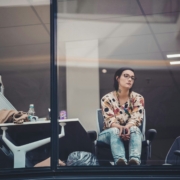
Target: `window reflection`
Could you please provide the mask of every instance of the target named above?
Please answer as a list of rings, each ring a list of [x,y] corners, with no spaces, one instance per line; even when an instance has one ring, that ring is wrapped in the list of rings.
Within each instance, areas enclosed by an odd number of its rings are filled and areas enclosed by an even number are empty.
[[[93,153],[99,161],[104,162],[104,165],[113,165],[114,161],[109,161],[109,157],[105,152],[105,157],[98,157],[98,152],[88,149],[85,150],[86,145],[79,147],[80,142],[82,138],[80,131],[86,132],[94,130],[98,134],[101,130],[97,125],[98,109],[101,108],[100,101],[102,97],[113,90],[113,77],[116,70],[122,67],[130,67],[135,70],[137,79],[134,85],[134,91],[142,95],[145,99],[146,121],[146,132],[150,129],[156,129],[158,133],[152,142],[152,148],[151,155],[148,156],[146,162],[141,163],[141,165],[161,165],[167,163],[165,160],[169,150],[174,141],[179,135],[178,106],[180,98],[179,93],[179,65],[170,65],[171,59],[166,58],[168,54],[179,54],[179,5],[178,1],[137,1],[132,0],[124,1],[93,0],[89,1],[85,0],[81,1],[77,0],[70,1],[67,0],[63,1],[58,1],[58,44],[57,48],[58,54],[59,75],[58,79],[59,87],[59,111],[66,110],[68,120],[75,118],[79,119],[81,128],[77,131],[75,140],[71,137],[66,141],[73,142],[73,146],[71,143],[65,146],[65,142],[60,142],[60,146],[66,147],[66,154],[60,153],[60,158],[66,162],[71,153],[78,151],[85,151]],[[172,153],[170,164],[178,164],[177,156]],[[89,135],[92,139],[96,139],[96,135]],[[71,129],[73,126],[67,123],[66,126]],[[175,57],[174,62],[180,59]],[[153,139],[147,139],[146,143]]]
[[[50,14],[49,9],[50,5],[50,1],[13,1],[8,0],[0,2],[0,71],[1,79],[0,106],[0,120],[1,124],[0,135],[0,168],[28,168],[33,167],[40,162],[50,157],[50,146],[48,142],[50,142],[50,124],[48,110],[50,106],[50,20]],[[32,109],[36,110],[33,114]],[[47,141],[41,141],[45,139]]]

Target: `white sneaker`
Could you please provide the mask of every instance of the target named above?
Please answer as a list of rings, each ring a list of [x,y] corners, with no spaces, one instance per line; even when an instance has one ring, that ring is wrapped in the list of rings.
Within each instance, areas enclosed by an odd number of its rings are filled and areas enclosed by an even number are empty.
[[[124,159],[119,159],[116,163],[117,166],[123,166],[127,165],[127,164]]]
[[[130,159],[128,165],[140,165],[140,162],[135,159],[131,158],[133,159]]]

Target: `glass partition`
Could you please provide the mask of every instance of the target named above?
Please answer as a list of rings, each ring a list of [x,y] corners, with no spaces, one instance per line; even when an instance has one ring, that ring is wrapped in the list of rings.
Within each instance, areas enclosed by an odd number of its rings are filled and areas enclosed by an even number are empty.
[[[0,73],[1,77],[0,108],[1,129],[0,130],[1,137],[0,144],[0,168],[28,168],[35,167],[50,166],[50,159],[47,159],[51,156],[50,137],[50,117],[48,109],[50,108],[50,1],[42,1],[24,0],[16,1],[6,0],[0,2]]]
[[[89,161],[84,163],[77,156],[77,151],[92,153],[100,165],[104,166],[127,165],[138,165],[142,166],[153,165],[163,165],[167,164],[178,165],[180,164],[178,153],[174,154],[174,150],[178,150],[180,121],[178,119],[180,96],[179,62],[180,36],[179,1],[125,0],[58,0],[57,27],[57,53],[59,73],[58,76],[58,108],[60,121],[66,123],[65,128],[66,136],[60,140],[59,158],[65,162],[67,166],[81,166],[93,165]],[[115,126],[111,124],[117,124],[118,130],[114,133],[117,135],[127,124],[130,125],[126,131],[130,134],[130,140],[126,141],[119,137],[124,144],[118,145],[118,152],[112,152],[112,146],[119,143],[113,143],[107,138],[111,138],[105,132]],[[137,150],[141,155],[134,154],[132,149],[137,145],[131,145],[131,152],[127,149],[125,158],[121,147],[128,147],[127,143],[132,143],[133,133],[137,135],[140,129],[143,136]],[[133,92],[128,96],[121,94],[118,89],[114,89],[114,75],[117,70],[123,67],[133,68],[134,71],[126,69],[122,74],[117,74],[116,79],[119,87],[124,92],[133,85]],[[105,134],[104,140],[98,137],[102,129],[103,123],[98,126],[101,119],[105,120],[105,129],[100,134]],[[119,82],[123,79],[130,84],[125,87]],[[120,106],[116,108],[112,101],[118,103],[118,98],[120,101]],[[128,102],[133,100],[132,108]],[[94,133],[88,134],[87,131],[95,131]],[[135,161],[132,162],[133,156]],[[126,108],[126,101],[128,104]]]

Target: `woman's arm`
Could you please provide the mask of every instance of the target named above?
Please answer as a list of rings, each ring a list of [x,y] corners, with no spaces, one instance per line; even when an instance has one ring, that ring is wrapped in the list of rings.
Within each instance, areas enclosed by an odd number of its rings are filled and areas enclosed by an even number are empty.
[[[123,126],[119,125],[119,124],[115,116],[112,105],[110,98],[108,96],[104,96],[101,100],[102,113],[104,118],[104,124],[106,128],[108,128],[117,127],[120,131],[120,135],[121,135],[123,128]]]
[[[143,118],[144,106],[144,100],[143,96],[139,95],[136,96],[136,97],[132,99],[133,107],[131,114],[130,112],[131,116],[128,120],[128,124],[127,122],[126,127],[130,127],[129,128],[132,126],[140,126],[142,122]]]
[[[118,125],[120,124],[113,123],[112,122],[111,127],[115,127],[119,129],[119,136],[123,136],[122,135],[123,132],[124,126]]]
[[[131,117],[129,118],[128,122],[124,127],[124,128],[127,133],[124,135],[122,135],[122,139],[125,140],[129,140],[130,138],[130,128],[133,126],[140,126],[142,122],[143,118],[144,104],[144,100],[143,96],[139,95],[137,95],[133,100],[133,109],[131,113]]]

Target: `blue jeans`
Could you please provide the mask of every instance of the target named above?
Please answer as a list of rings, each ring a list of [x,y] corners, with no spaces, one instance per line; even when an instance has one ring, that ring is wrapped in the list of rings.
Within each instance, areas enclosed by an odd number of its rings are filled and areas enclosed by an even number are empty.
[[[112,154],[114,159],[115,165],[119,159],[123,159],[126,163],[127,161],[127,160],[125,156],[125,149],[123,141],[119,136],[119,129],[115,127],[104,130],[100,133],[98,137],[98,141],[100,141],[110,145]],[[129,159],[133,158],[134,159],[140,163],[142,161],[140,161],[142,145],[142,134],[140,130],[137,126],[133,126],[130,128],[130,132],[129,149]]]

